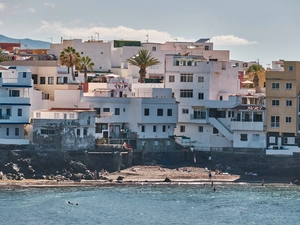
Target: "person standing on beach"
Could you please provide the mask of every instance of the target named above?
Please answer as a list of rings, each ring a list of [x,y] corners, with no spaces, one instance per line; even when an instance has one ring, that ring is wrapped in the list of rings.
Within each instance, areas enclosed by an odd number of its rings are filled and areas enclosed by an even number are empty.
[[[211,171],[209,171],[209,179],[213,178],[212,177]]]

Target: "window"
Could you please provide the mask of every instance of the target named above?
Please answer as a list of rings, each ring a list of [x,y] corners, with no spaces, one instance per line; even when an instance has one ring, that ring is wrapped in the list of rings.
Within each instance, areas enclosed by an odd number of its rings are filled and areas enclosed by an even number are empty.
[[[279,106],[280,104],[280,100],[272,100],[272,106]]]
[[[191,89],[181,89],[180,92],[180,97],[183,98],[193,98],[193,90]]]
[[[59,118],[59,113],[54,113],[54,118],[57,119]]]
[[[126,108],[123,108],[123,112],[126,112]]]
[[[57,84],[63,84],[63,78],[61,77],[57,77]]]
[[[157,116],[163,116],[163,109],[157,109]]]
[[[77,129],[76,131],[78,138],[80,135],[80,129]]]
[[[284,137],[283,139],[283,143],[286,144],[293,144],[291,145],[295,144],[295,138],[293,137]]]
[[[23,72],[23,78],[26,78],[26,72]]]
[[[247,134],[240,134],[240,140],[243,141],[247,141],[248,139],[247,138]]]
[[[6,136],[9,136],[9,128],[6,128]]]
[[[205,50],[209,50],[209,46],[205,46]]]
[[[19,97],[20,95],[20,91],[18,90],[9,90],[9,97]]]
[[[175,82],[175,76],[174,75],[170,75],[169,78],[169,82]]]
[[[193,74],[180,74],[180,82],[193,82]]]
[[[70,113],[70,119],[74,119],[75,118],[75,114],[74,113]]]
[[[19,128],[15,128],[15,136],[19,136]]]
[[[41,118],[41,112],[36,112],[36,118]]]
[[[142,125],[141,130],[141,132],[145,132],[145,127],[146,126]]]
[[[54,84],[54,77],[48,77],[48,84]]]
[[[103,112],[110,112],[110,108],[103,108]]]
[[[154,125],[153,128],[153,132],[156,132],[156,125]]]
[[[18,109],[18,116],[22,116],[22,109]]]
[[[45,84],[45,77],[40,77],[40,84]]]
[[[145,108],[144,111],[144,116],[149,116],[150,112],[149,108]]]
[[[279,128],[280,121],[280,117],[278,116],[271,116],[271,128]]]
[[[288,66],[288,70],[289,72],[293,71],[293,66]]]
[[[269,143],[276,143],[276,138],[272,136],[270,136],[269,139]]]
[[[199,126],[198,128],[198,132],[203,132],[203,126]]]
[[[198,93],[198,99],[203,100],[204,98],[204,93]]]
[[[285,122],[287,123],[291,123],[292,122],[292,118],[290,117],[285,117]]]
[[[156,47],[154,45],[152,48],[152,51],[156,51]]]
[[[286,106],[292,106],[292,100],[286,100]]]
[[[204,77],[200,76],[198,78],[198,83],[200,83],[204,82]]]
[[[286,83],[286,89],[290,89],[288,90],[292,89],[292,83]]]
[[[217,128],[213,128],[213,134],[218,134],[219,132]]]
[[[0,78],[2,78],[2,72],[0,72]]]
[[[6,109],[6,114],[7,116],[11,116],[11,109],[9,108]]]
[[[193,118],[196,119],[206,119],[206,111],[204,110],[194,110]]]
[[[188,61],[187,64],[187,66],[192,66],[192,61]]]
[[[180,132],[185,132],[185,126],[180,126]]]
[[[67,119],[67,114],[65,112],[63,115],[64,119]]]
[[[44,99],[49,99],[50,97],[51,96],[47,93],[44,94]]]
[[[115,115],[120,115],[120,108],[115,108]]]
[[[87,128],[84,128],[83,135],[86,136],[87,136],[88,130]]]
[[[223,100],[223,96],[219,96],[219,100],[222,101]]]
[[[46,135],[54,135],[55,134],[55,130],[53,129],[41,129],[40,133],[41,131],[41,134]]]
[[[272,83],[272,89],[279,89],[280,88],[280,84],[278,83]]]
[[[166,126],[164,124],[162,127],[162,132],[166,132]]]
[[[172,109],[167,109],[167,116],[172,116]]]
[[[184,109],[183,107],[182,112],[182,114],[188,114],[189,113],[189,109]]]

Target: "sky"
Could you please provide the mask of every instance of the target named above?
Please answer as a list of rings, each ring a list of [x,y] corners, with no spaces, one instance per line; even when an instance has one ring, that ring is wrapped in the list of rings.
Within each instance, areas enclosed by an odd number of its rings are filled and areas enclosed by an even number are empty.
[[[20,39],[27,38],[55,43],[60,43],[61,39],[81,39],[85,41],[92,39],[108,41],[122,39],[155,42],[163,43],[167,41],[183,41],[194,42],[201,38],[210,38],[215,50],[230,50],[230,58],[235,60],[252,61],[259,61],[262,66],[267,67],[272,62],[280,59],[296,61],[300,61],[300,12],[300,0],[294,0],[206,0],[94,0],[0,0],[0,34],[8,37]]]

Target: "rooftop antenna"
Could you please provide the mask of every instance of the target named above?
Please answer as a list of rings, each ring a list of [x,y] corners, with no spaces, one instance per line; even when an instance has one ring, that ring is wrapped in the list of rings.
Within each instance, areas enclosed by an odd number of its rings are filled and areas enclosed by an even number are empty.
[[[93,41],[93,36],[89,36],[88,38],[91,38],[91,41]]]
[[[46,39],[50,39],[52,44],[52,37]]]
[[[146,35],[147,39],[146,41],[148,44],[149,38],[149,34]]]

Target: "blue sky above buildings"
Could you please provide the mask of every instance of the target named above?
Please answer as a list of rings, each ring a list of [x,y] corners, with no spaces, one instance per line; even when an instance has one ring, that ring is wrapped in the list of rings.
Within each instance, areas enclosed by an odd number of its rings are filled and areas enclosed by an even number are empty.
[[[149,42],[184,41],[195,41],[199,39],[209,37],[214,44],[216,49],[223,49],[230,50],[231,59],[250,61],[254,61],[258,59],[263,66],[267,66],[271,61],[280,59],[291,60],[300,60],[300,46],[298,42],[300,38],[300,31],[298,23],[300,16],[298,12],[300,5],[300,1],[294,0],[253,0],[249,1],[243,0],[187,0],[183,1],[175,0],[81,0],[53,0],[49,1],[33,0],[0,0],[0,34],[14,38],[27,38],[58,43],[62,39],[77,38],[85,41],[89,39],[111,40],[116,39],[139,40],[143,42],[148,38]]]

